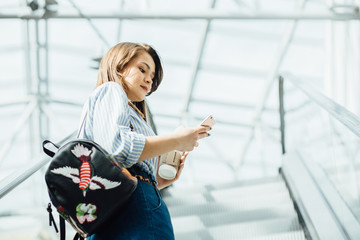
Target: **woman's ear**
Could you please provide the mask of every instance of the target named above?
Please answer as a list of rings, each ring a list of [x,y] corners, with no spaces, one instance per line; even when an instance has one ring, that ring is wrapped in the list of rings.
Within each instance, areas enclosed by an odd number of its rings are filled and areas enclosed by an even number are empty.
[[[122,73],[124,69],[125,68],[123,68],[119,65],[116,66],[116,71],[118,74],[122,74]]]
[[[118,76],[123,78],[127,76],[129,71],[128,67],[126,65],[121,68],[121,66],[117,66],[116,72]]]
[[[119,65],[116,70],[116,74],[118,78],[121,82],[123,81],[127,74],[126,73],[126,69],[121,69]]]

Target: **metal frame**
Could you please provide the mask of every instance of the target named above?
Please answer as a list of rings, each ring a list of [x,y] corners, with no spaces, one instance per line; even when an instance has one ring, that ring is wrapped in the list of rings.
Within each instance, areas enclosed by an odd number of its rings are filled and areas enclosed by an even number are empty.
[[[38,107],[37,99],[33,99],[29,101],[25,110],[18,121],[15,125],[12,135],[8,141],[2,147],[0,151],[0,165],[4,160],[11,147],[15,145],[14,143],[20,131],[24,126],[28,120],[32,115]]]
[[[260,120],[262,113],[265,109],[265,104],[285,54],[291,42],[296,26],[298,20],[317,20],[322,21],[326,20],[339,21],[360,20],[359,10],[356,6],[346,6],[350,11],[340,14],[335,11],[336,7],[330,9],[328,13],[309,13],[301,11],[307,0],[299,1],[299,11],[283,13],[279,12],[268,12],[252,11],[248,6],[246,11],[223,11],[215,9],[216,0],[211,1],[211,9],[200,11],[188,11],[184,12],[180,11],[166,12],[148,10],[147,12],[129,12],[121,11],[117,14],[111,13],[94,13],[83,11],[71,0],[69,0],[70,4],[76,9],[77,14],[69,14],[50,11],[45,5],[44,10],[40,10],[27,14],[18,13],[10,14],[0,13],[0,19],[19,19],[25,21],[26,37],[24,42],[26,65],[26,82],[29,95],[34,95],[36,99],[36,104],[35,108],[39,109],[38,123],[40,131],[39,134],[40,138],[45,138],[50,119],[54,119],[50,109],[46,105],[51,102],[76,106],[82,105],[78,103],[63,101],[51,98],[48,93],[48,73],[47,22],[52,19],[86,19],[88,23],[99,38],[107,47],[109,45],[105,38],[92,22],[92,19],[119,19],[119,26],[124,19],[153,20],[206,20],[199,42],[199,48],[191,68],[191,77],[183,112],[182,118],[187,118],[191,102],[194,100],[193,93],[196,84],[198,71],[201,64],[201,60],[212,20],[292,20],[287,31],[282,40],[279,55],[274,58],[274,64],[269,72],[262,97],[259,103],[256,107],[252,124],[229,122],[223,123],[244,127],[251,128],[241,152],[241,158],[233,163],[235,173],[243,164],[246,154],[251,143],[254,137],[254,131],[261,126]],[[36,32],[36,56],[35,67],[32,66],[31,55],[30,36],[31,38],[30,26],[33,22],[35,24]],[[17,100],[12,102],[0,103],[0,106],[8,106],[22,102],[22,100]],[[34,125],[34,120],[32,116],[35,111],[34,108],[26,119],[29,119],[31,125]],[[32,90],[35,80],[37,85],[37,91],[32,94]],[[34,69],[38,79],[33,80],[31,76]],[[30,126],[30,137],[34,139],[34,132]],[[13,135],[10,142],[16,141],[16,130]],[[234,1],[240,6],[244,6],[241,1]],[[2,152],[6,152],[9,147],[2,148]],[[21,121],[18,125],[23,125],[26,123]],[[44,29],[39,25],[44,22]],[[42,69],[42,61],[46,62]],[[44,39],[40,39],[43,33]],[[117,36],[120,38],[120,31]],[[0,153],[0,163],[2,158]],[[122,9],[123,1],[120,7]]]
[[[5,179],[0,181],[0,199],[10,192],[23,182],[26,180],[43,167],[52,159],[48,157],[42,160],[29,165],[26,165],[24,168],[20,169],[9,176]],[[58,143],[56,144],[61,145],[68,140],[74,137],[76,133],[77,132],[75,132],[70,135],[66,137]]]
[[[333,20],[338,21],[355,20],[359,20],[360,16],[358,12],[350,13],[338,14],[330,12],[328,13],[305,13],[301,11],[297,11],[284,13],[278,12],[259,12],[259,11],[252,13],[236,11],[231,12],[227,11],[214,10],[192,11],[191,10],[184,12],[179,11],[167,12],[148,10],[146,13],[142,12],[137,13],[135,12],[124,12],[116,14],[110,12],[99,14],[101,13],[94,13],[83,11],[84,16],[77,14],[56,13],[52,12],[39,11],[33,14],[0,14],[0,18],[29,20],[31,19],[35,20],[44,19],[83,19],[85,15],[88,19],[141,19],[162,20],[166,19],[177,20],[189,19],[198,20],[322,20]]]
[[[184,114],[188,115],[191,101],[192,101],[192,97],[196,82],[199,68],[204,51],[210,27],[210,20],[207,20],[201,32],[198,52],[197,52],[195,60],[191,68],[191,76],[186,98],[184,106]],[[212,0],[211,5],[211,9],[215,8],[216,2],[216,0]]]
[[[284,100],[284,80],[280,75],[279,80],[279,104],[280,122],[280,126],[281,140],[282,150],[282,154],[284,154],[286,153],[285,140],[285,119]]]
[[[40,138],[46,138],[48,133],[49,123],[47,116],[43,113],[42,108],[43,104],[47,104],[43,97],[49,95],[48,86],[48,57],[47,44],[48,40],[47,31],[47,20],[36,20],[29,22],[32,20],[26,20],[25,26],[26,32],[26,37],[24,42],[26,67],[26,87],[29,100],[24,102],[27,106],[14,128],[13,133],[10,139],[0,150],[0,163],[4,162],[4,159],[16,140],[18,134],[24,125],[29,121],[30,126],[29,129],[30,139],[36,139],[34,134],[35,124],[34,119],[36,116],[39,129],[39,138],[35,141],[31,141],[32,146],[36,141],[40,142]],[[30,30],[30,23],[32,23],[35,30],[34,37],[36,45],[35,48],[35,61],[31,61],[31,51],[33,50],[30,45],[31,37]],[[3,106],[21,103],[23,100],[15,100],[1,103],[0,106]],[[43,24],[43,31],[40,30],[40,21],[44,21]],[[35,70],[35,79],[32,78],[32,71]],[[30,158],[34,157],[33,153],[32,151]],[[34,66],[31,65],[35,62]]]
[[[273,60],[274,64],[268,74],[262,97],[255,109],[254,117],[252,124],[226,121],[227,122],[217,121],[220,123],[249,128],[250,132],[242,148],[241,157],[234,163],[225,162],[226,166],[233,170],[236,178],[236,172],[243,164],[250,145],[254,138],[255,131],[262,127],[261,122],[261,115],[266,109],[265,105],[285,54],[292,40],[298,20],[305,20],[322,21],[326,20],[339,21],[360,20],[359,12],[355,7],[353,13],[338,14],[334,12],[324,13],[308,13],[304,12],[280,13],[273,12],[269,13],[256,11],[252,12],[227,12],[215,10],[216,0],[212,1],[211,6],[212,10],[206,10],[199,12],[176,12],[168,13],[152,11],[145,13],[131,13],[127,12],[95,14],[82,11],[73,1],[69,0],[79,14],[62,14],[46,11],[38,11],[31,14],[0,14],[0,19],[20,19],[24,21],[24,27],[26,31],[26,38],[24,42],[26,65],[26,76],[27,94],[31,97],[0,103],[0,107],[4,107],[19,104],[27,104],[27,108],[20,118],[9,141],[0,150],[0,166],[8,151],[16,140],[18,134],[28,120],[30,124],[29,132],[31,139],[36,139],[40,144],[40,140],[46,138],[50,120],[56,123],[56,118],[48,106],[49,103],[57,103],[72,106],[81,106],[83,104],[56,99],[49,97],[48,72],[48,49],[47,22],[52,19],[85,19],[105,46],[109,47],[109,43],[92,22],[92,19],[119,19],[119,25],[118,40],[121,36],[120,31],[122,20],[126,19],[151,20],[181,20],[186,19],[206,21],[201,31],[198,51],[191,67],[191,76],[182,115],[178,116],[170,115],[165,116],[180,118],[188,117],[191,103],[195,100],[192,95],[196,86],[198,73],[200,66],[212,20],[292,20],[286,33],[283,37],[278,56]],[[0,183],[0,199],[44,166],[50,159],[46,158],[15,173]],[[280,77],[279,90],[281,133],[282,152],[285,153],[285,133],[284,108],[282,95],[283,81]],[[36,60],[32,62],[31,55],[32,47],[30,43],[31,34],[30,27],[32,23],[35,28],[36,50]],[[213,143],[212,148],[215,154],[221,156],[221,150]],[[348,127],[352,129],[360,123],[349,120]],[[38,124],[39,130],[38,139],[34,131],[34,124]],[[304,7],[306,0],[300,2],[300,10]],[[332,112],[337,112],[337,106],[333,106]],[[32,71],[35,71],[36,78],[32,79]],[[62,142],[72,137],[73,135],[65,138]],[[241,6],[241,1],[235,0]],[[31,153],[33,159],[35,154]],[[35,145],[33,140],[31,144]]]
[[[233,164],[236,171],[238,169],[244,164],[244,162],[247,152],[254,137],[254,130],[258,127],[262,113],[265,107],[266,102],[270,93],[272,86],[275,80],[277,75],[283,59],[288,49],[294,35],[297,24],[297,20],[293,20],[295,21],[290,22],[286,31],[281,41],[281,44],[279,50],[279,54],[275,57],[274,61],[274,65],[272,67],[266,80],[266,82],[262,96],[262,98],[256,108],[253,119],[253,125],[249,133],[246,138],[246,140],[241,150],[241,156],[239,160]],[[302,0],[299,4],[299,9],[303,9],[307,0]]]
[[[48,103],[51,101],[62,103],[61,101],[49,98],[48,93],[48,76],[47,21],[51,19],[86,19],[90,26],[105,46],[109,47],[109,44],[98,28],[92,23],[92,19],[119,19],[119,25],[123,19],[156,20],[181,20],[185,19],[200,20],[206,20],[200,36],[199,47],[191,69],[191,77],[184,105],[183,115],[179,116],[184,120],[189,119],[189,110],[193,97],[193,92],[196,85],[197,76],[210,27],[211,20],[293,20],[289,25],[288,29],[282,40],[279,55],[275,57],[273,66],[268,75],[266,84],[260,101],[255,110],[252,125],[227,122],[226,123],[250,128],[250,132],[246,138],[245,144],[241,147],[240,158],[233,163],[235,172],[243,165],[247,152],[254,137],[254,132],[260,125],[260,118],[265,108],[265,104],[283,58],[291,42],[298,20],[349,20],[360,19],[358,7],[354,5],[342,6],[333,6],[326,14],[322,13],[307,13],[302,11],[307,0],[299,1],[299,10],[290,13],[254,11],[247,6],[245,11],[223,11],[215,9],[216,0],[213,0],[210,5],[210,9],[196,12],[188,11],[184,12],[180,11],[166,12],[147,10],[147,12],[128,12],[122,11],[116,14],[110,13],[105,13],[101,14],[88,12],[82,10],[77,6],[73,0],[69,0],[69,2],[77,12],[76,14],[69,14],[52,11],[45,5],[43,9],[37,10],[29,14],[6,14],[0,13],[0,19],[21,19],[26,22],[27,38],[25,44],[25,53],[28,67],[26,68],[27,78],[28,92],[31,93],[31,67],[30,50],[31,52],[29,24],[33,21],[35,22],[37,47],[36,48],[36,55],[37,93],[34,93],[38,98],[40,138],[44,138],[46,134],[49,123],[49,117],[53,118],[49,109],[43,103]],[[45,25],[43,31],[45,39],[41,42],[39,25],[42,20]],[[338,7],[350,9],[344,13],[337,13]],[[241,7],[244,5],[242,1],[234,1]],[[43,59],[45,63],[45,68],[41,69]],[[30,129],[30,135],[34,138],[34,133]],[[80,104],[74,103],[67,103],[78,106]],[[120,5],[121,10],[123,7],[123,0]],[[40,72],[44,72],[43,77]],[[120,31],[117,36],[120,37]],[[29,122],[33,121],[31,117]],[[3,152],[8,149],[4,148]],[[45,129],[41,127],[45,125]]]

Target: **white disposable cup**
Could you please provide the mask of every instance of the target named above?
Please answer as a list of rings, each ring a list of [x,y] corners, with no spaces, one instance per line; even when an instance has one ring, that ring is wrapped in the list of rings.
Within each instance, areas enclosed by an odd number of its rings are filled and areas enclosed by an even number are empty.
[[[177,173],[180,164],[180,160],[182,153],[178,151],[171,151],[160,156],[159,167],[158,173],[161,178],[168,180],[174,179]]]

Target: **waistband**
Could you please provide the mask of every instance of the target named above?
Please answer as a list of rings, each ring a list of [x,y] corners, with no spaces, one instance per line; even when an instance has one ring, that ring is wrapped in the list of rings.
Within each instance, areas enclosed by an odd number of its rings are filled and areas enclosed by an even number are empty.
[[[138,179],[138,180],[147,182],[151,184],[155,187],[156,187],[156,181],[154,180],[152,175],[146,172],[138,166],[137,165],[133,165],[132,167],[128,169],[131,174]]]

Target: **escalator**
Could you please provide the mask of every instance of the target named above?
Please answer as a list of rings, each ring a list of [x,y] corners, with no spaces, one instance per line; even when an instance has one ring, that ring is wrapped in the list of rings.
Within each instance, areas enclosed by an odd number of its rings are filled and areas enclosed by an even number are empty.
[[[336,103],[301,83],[301,81],[296,81],[297,86],[307,94],[313,102],[317,103],[349,130],[355,136],[334,134],[340,143],[331,146],[329,142],[336,142],[322,132],[318,131],[320,141],[305,144],[306,148],[300,149],[299,144],[289,151],[285,153],[284,111],[281,111],[283,158],[279,173],[275,176],[252,180],[183,188],[177,186],[168,188],[162,192],[163,197],[169,208],[177,240],[283,240],[356,240],[360,239],[360,209],[358,189],[358,164],[355,157],[347,162],[340,153],[345,148],[350,148],[358,149],[360,133],[360,119]],[[47,226],[48,222],[45,206],[37,207],[26,206],[24,201],[27,197],[35,194],[30,188],[20,184],[34,175],[48,163],[50,159],[45,159],[30,166],[26,166],[12,177],[0,180],[0,240],[30,239],[35,240],[58,239],[52,228]],[[326,129],[322,121],[317,124],[309,118],[325,115],[321,113],[319,115],[311,114],[306,114],[306,121],[310,122],[318,129]],[[9,201],[6,195],[10,192],[15,193],[22,193],[13,201]],[[68,226],[68,239],[75,234]],[[16,211],[6,213],[6,209],[11,205]],[[297,137],[304,137],[303,131],[299,133]],[[348,146],[344,143],[346,139],[350,139]],[[326,147],[320,151],[320,145]],[[46,189],[40,191],[46,195]],[[327,153],[334,151],[333,156]],[[42,182],[44,186],[43,177],[40,173]]]
[[[300,240],[305,239],[304,231],[300,223],[292,201],[285,183],[281,175],[279,176],[248,181],[242,181],[219,185],[209,185],[202,187],[198,187],[182,189],[174,188],[169,189],[164,195],[164,200],[168,205],[172,219],[177,240],[185,240],[192,239],[196,240],[239,239],[253,240],[258,239],[278,239],[276,240],[289,239]]]

